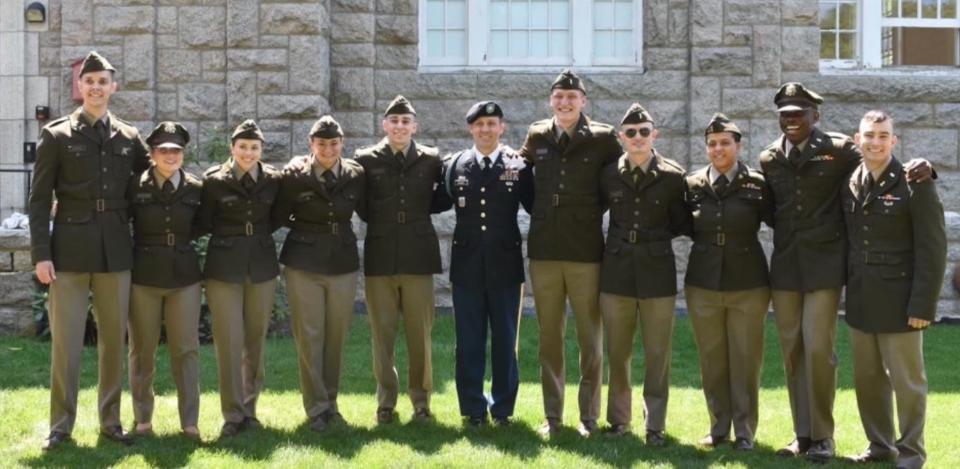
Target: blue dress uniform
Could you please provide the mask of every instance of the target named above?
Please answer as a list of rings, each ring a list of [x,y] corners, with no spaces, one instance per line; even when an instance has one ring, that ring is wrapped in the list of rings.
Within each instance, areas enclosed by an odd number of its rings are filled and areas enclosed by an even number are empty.
[[[532,210],[533,196],[532,169],[523,158],[508,148],[501,145],[492,155],[484,156],[475,147],[448,156],[444,164],[443,183],[438,189],[444,210],[455,204],[456,222],[452,249],[450,275],[456,323],[456,382],[461,416],[486,421],[488,408],[494,420],[501,422],[512,416],[519,385],[519,374],[517,360],[517,339],[524,274],[521,235],[516,218],[521,203],[528,213]],[[492,403],[484,396],[483,389],[488,322],[491,336],[492,384]],[[488,159],[489,168],[485,169],[484,157]]]

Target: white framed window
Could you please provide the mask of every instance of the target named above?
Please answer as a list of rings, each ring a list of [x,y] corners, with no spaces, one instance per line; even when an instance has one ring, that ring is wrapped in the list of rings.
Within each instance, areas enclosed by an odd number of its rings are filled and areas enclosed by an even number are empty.
[[[636,68],[641,66],[642,44],[642,0],[420,0],[420,41],[419,48],[421,69],[442,71],[455,69],[490,68],[519,70],[547,66],[575,66],[583,68]]]
[[[874,68],[920,66],[960,66],[960,18],[958,14],[958,0],[820,0],[820,27],[821,35],[820,54],[821,64],[829,68]]]

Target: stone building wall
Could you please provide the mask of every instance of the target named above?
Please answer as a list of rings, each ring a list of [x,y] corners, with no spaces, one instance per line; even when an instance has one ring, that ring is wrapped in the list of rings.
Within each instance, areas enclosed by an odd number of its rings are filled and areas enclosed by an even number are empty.
[[[121,91],[113,98],[112,109],[147,132],[159,120],[180,120],[192,131],[195,152],[218,130],[231,128],[245,118],[257,118],[267,134],[266,159],[278,163],[306,150],[306,131],[315,118],[330,111],[345,127],[347,152],[379,140],[381,110],[398,92],[410,98],[417,110],[421,128],[417,140],[451,151],[470,145],[462,114],[476,99],[498,99],[509,122],[505,142],[518,148],[530,122],[549,116],[548,86],[561,67],[545,68],[542,73],[482,70],[436,73],[418,67],[418,0],[45,0],[49,20],[39,27],[22,23],[22,0],[4,0],[0,20],[0,167],[19,167],[21,142],[35,140],[40,125],[31,117],[35,104],[49,104],[55,117],[69,112],[78,105],[71,99],[69,65],[96,48],[117,66]],[[640,101],[654,114],[662,133],[655,146],[664,154],[693,169],[705,164],[701,130],[714,112],[726,112],[745,132],[742,160],[755,165],[758,152],[780,134],[771,98],[781,82],[799,80],[824,95],[822,128],[852,133],[862,112],[877,106],[892,111],[901,137],[900,158],[926,157],[940,173],[938,185],[951,225],[950,268],[960,259],[960,246],[955,238],[960,200],[960,72],[949,70],[820,71],[818,5],[814,0],[643,0],[643,68],[633,71],[578,70],[586,77],[589,101],[587,112],[597,120],[616,123],[631,101]],[[453,221],[450,213],[434,217],[440,232],[446,266]],[[0,175],[0,213],[10,212],[14,184]],[[960,303],[947,287],[940,312],[960,315]],[[440,304],[449,305],[446,275],[437,277]],[[678,265],[684,267],[685,245],[680,241]]]

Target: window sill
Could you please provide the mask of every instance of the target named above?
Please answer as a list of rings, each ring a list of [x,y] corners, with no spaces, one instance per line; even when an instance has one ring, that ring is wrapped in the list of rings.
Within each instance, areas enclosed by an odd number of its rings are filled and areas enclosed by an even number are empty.
[[[882,68],[840,67],[821,64],[819,70],[821,75],[828,76],[870,76],[893,77],[901,76],[908,77],[953,77],[960,76],[960,67],[946,66],[903,66]]]
[[[461,65],[457,66],[443,65],[422,65],[417,68],[417,72],[425,74],[460,73],[480,73],[531,74],[555,74],[566,68],[570,68],[579,74],[595,75],[604,74],[622,74],[626,73],[645,74],[643,66],[590,66],[578,67],[574,65],[515,66],[497,66],[493,65],[477,66],[471,66]]]

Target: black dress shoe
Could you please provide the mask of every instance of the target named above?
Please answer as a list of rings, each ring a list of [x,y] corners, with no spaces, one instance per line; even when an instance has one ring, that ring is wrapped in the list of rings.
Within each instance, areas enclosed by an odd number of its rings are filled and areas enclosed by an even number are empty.
[[[738,451],[753,451],[755,447],[754,441],[750,439],[738,437],[734,442],[733,448]]]
[[[259,429],[263,428],[262,423],[255,417],[245,417],[245,418],[242,424],[244,430],[249,429]]]
[[[54,450],[64,444],[72,442],[73,440],[70,434],[55,431],[51,432],[42,445],[42,451],[49,451]]]
[[[397,413],[391,408],[378,408],[376,412],[376,420],[378,424],[390,424],[394,422],[397,417]]]
[[[605,431],[604,435],[608,437],[614,438],[621,437],[625,436],[631,433],[630,427],[625,424],[614,424]]]
[[[495,426],[502,427],[506,427],[511,425],[512,423],[511,417],[507,416],[500,417],[493,417],[493,422]]]
[[[544,438],[549,438],[560,433],[562,427],[562,423],[560,420],[548,418],[538,429],[537,431],[540,436]]]
[[[224,423],[221,429],[220,434],[220,438],[228,438],[233,437],[239,434],[244,428],[243,422],[228,422],[230,421]]]
[[[328,425],[339,426],[349,426],[345,419],[340,412],[331,410],[321,415]]]
[[[710,435],[708,434],[702,438],[699,442],[700,446],[710,447],[714,448],[729,441],[728,435]]]
[[[320,433],[327,431],[327,422],[324,414],[322,414],[312,419],[309,426],[312,431]]]
[[[435,421],[434,417],[428,408],[417,408],[412,415],[411,420],[418,423],[431,423]]]
[[[786,446],[776,451],[775,455],[786,457],[797,457],[807,452],[811,445],[811,440],[806,437],[798,437]]]
[[[807,461],[808,460],[815,463],[826,463],[835,456],[835,446],[832,438],[826,438],[812,443],[806,454]]]
[[[133,439],[130,434],[124,431],[121,426],[117,425],[117,426],[101,428],[100,433],[101,436],[112,441],[123,444],[128,446],[133,444]]]
[[[468,426],[474,428],[478,428],[486,426],[488,422],[487,416],[470,416],[465,418],[465,420]]]
[[[665,432],[661,430],[647,430],[646,435],[645,441],[647,446],[658,447],[662,447],[666,445],[666,439]]]
[[[583,437],[589,437],[598,431],[599,428],[595,420],[585,420],[580,422],[577,429],[578,433]]]

